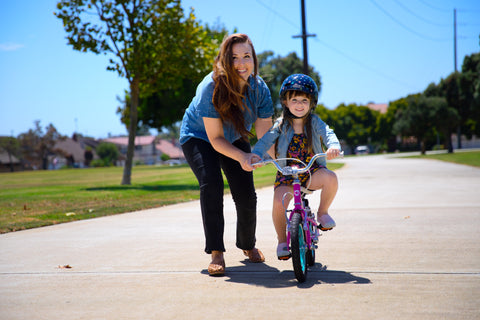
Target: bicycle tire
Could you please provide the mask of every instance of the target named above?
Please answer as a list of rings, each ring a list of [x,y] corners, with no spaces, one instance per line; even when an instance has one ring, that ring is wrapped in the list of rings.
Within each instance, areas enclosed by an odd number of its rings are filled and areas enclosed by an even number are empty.
[[[295,212],[292,217],[291,224],[291,250],[293,267],[296,279],[301,283],[306,281],[307,273],[307,248],[305,240],[305,236],[303,228],[303,223],[301,215],[299,212]]]

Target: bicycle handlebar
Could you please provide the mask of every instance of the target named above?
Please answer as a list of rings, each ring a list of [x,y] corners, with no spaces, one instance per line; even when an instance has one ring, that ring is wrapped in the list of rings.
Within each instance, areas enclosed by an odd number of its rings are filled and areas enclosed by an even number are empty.
[[[327,156],[326,155],[326,153],[320,153],[314,155],[306,166],[302,168],[295,167],[291,166],[287,166],[283,168],[279,165],[277,161],[273,159],[266,160],[251,164],[253,165],[253,166],[262,164],[266,164],[271,163],[275,165],[279,172],[280,172],[284,175],[292,175],[301,174],[307,172],[311,167],[316,160],[318,158]],[[295,160],[305,165],[301,160],[293,158],[283,158],[277,160]],[[341,153],[340,151],[339,157],[343,158],[344,154],[343,150]]]

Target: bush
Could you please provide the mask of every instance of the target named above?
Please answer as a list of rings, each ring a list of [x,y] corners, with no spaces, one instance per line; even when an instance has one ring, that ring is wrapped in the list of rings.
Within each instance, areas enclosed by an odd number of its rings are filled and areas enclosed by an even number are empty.
[[[115,162],[118,158],[120,153],[116,145],[112,143],[104,142],[102,142],[97,146],[96,151],[97,153],[103,163],[103,166],[109,166],[114,165]],[[98,164],[95,160],[95,165],[92,161],[92,166],[94,166],[99,165]]]

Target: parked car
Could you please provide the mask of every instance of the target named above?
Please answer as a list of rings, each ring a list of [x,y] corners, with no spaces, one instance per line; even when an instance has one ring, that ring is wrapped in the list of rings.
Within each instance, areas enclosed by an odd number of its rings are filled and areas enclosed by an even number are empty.
[[[171,160],[167,160],[165,163],[170,166],[179,165],[183,164],[184,162],[178,159],[169,159]]]
[[[364,154],[368,154],[369,152],[369,150],[368,146],[364,145],[360,145],[355,148],[355,154],[360,155]]]

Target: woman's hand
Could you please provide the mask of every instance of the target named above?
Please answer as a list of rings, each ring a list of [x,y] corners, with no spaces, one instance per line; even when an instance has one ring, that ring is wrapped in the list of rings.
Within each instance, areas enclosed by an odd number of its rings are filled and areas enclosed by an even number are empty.
[[[252,164],[258,162],[262,160],[259,156],[253,153],[245,153],[245,155],[239,162],[242,167],[243,170],[248,171],[252,171],[257,167],[252,165]]]
[[[224,134],[223,125],[220,119],[216,118],[209,118],[205,117],[203,118],[207,135],[211,144],[216,151],[239,162],[243,170],[248,171],[252,171],[255,169],[251,164],[257,162],[262,160],[258,155],[251,153],[247,153],[236,147],[229,142],[225,139]]]
[[[330,160],[334,159],[340,155],[340,150],[336,148],[329,148],[326,153],[327,155],[327,160]]]

